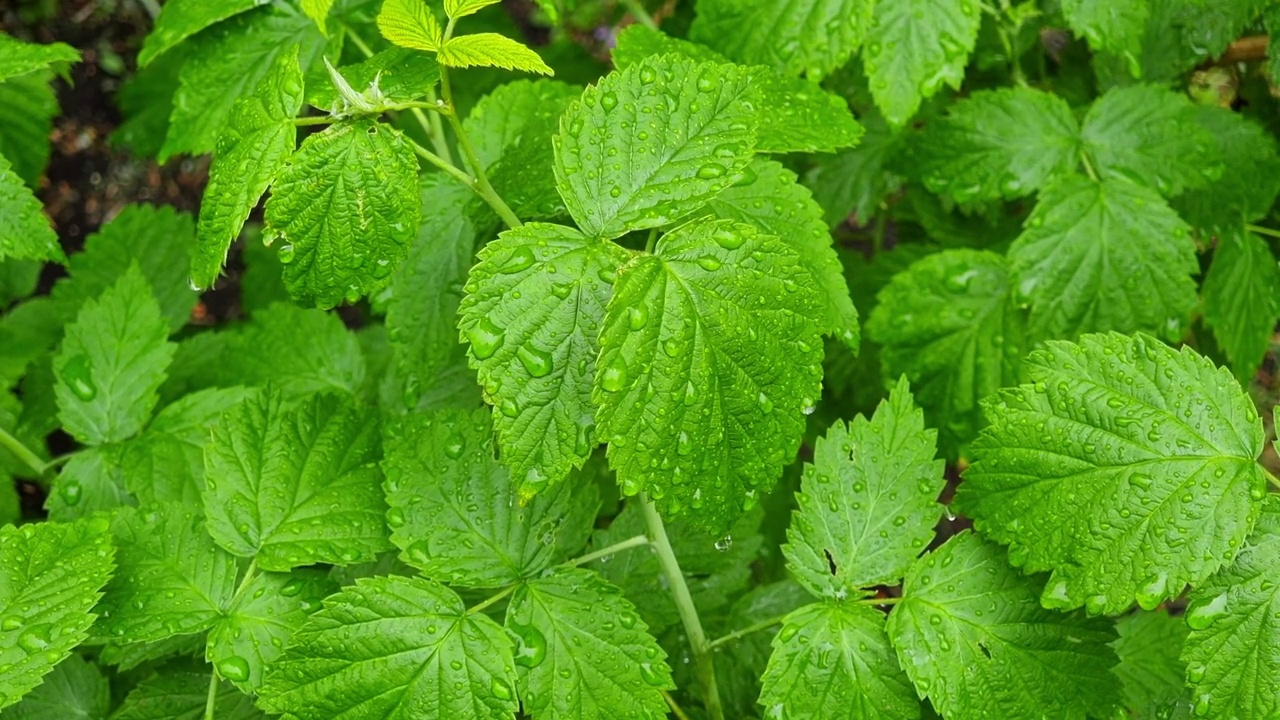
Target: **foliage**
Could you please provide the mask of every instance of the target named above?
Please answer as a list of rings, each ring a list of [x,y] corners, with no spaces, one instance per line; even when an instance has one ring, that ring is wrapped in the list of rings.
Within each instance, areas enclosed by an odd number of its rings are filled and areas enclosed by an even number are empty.
[[[0,34],[0,628],[0,714],[2,718],[606,719],[1273,718],[1280,712],[1280,518],[1270,452],[1280,294],[1274,207],[1280,188],[1275,57],[1265,63],[1256,34],[1280,26],[1280,6],[1269,0],[787,0],[606,1],[388,0],[167,0],[132,58],[113,138],[141,163],[212,154],[196,213],[128,203],[81,242],[55,218],[62,175],[47,172],[58,93],[106,48],[31,42],[44,28]]]

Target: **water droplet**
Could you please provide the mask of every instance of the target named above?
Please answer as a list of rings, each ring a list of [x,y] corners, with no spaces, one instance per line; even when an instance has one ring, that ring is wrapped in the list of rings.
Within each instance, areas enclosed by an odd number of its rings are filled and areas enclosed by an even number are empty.
[[[602,372],[600,381],[602,389],[608,392],[617,392],[623,389],[627,381],[628,371],[626,364],[619,356],[608,366]]]
[[[722,265],[721,261],[717,258],[711,255],[706,255],[698,259],[698,265],[709,272],[713,272],[720,269]]]
[[[522,245],[513,249],[505,261],[499,268],[499,272],[503,274],[514,274],[525,271],[534,264],[535,258],[531,247],[527,245]]]
[[[1158,573],[1135,592],[1136,599],[1140,607],[1145,610],[1153,610],[1163,601],[1166,590],[1167,578],[1167,573]]]
[[[698,169],[696,174],[698,178],[705,180],[710,180],[722,177],[725,173],[725,168],[719,164],[713,163],[708,163],[703,165]]]
[[[677,340],[673,338],[668,338],[663,342],[662,346],[665,353],[668,357],[676,357],[679,353],[680,346]]]
[[[548,650],[548,643],[543,633],[533,626],[513,626],[512,630],[517,636],[519,643],[514,656],[516,664],[526,668],[532,669],[540,665],[546,657]]]
[[[1187,625],[1194,630],[1203,630],[1208,628],[1218,619],[1226,613],[1227,607],[1227,594],[1223,593],[1210,601],[1193,603],[1186,611],[1185,618]]]
[[[555,297],[562,300],[568,298],[572,291],[573,287],[573,283],[557,283],[552,285],[552,292]]]
[[[278,257],[281,263],[288,264],[294,260],[296,253],[294,246],[291,244],[284,244],[279,248]]]
[[[774,409],[774,405],[771,399],[769,398],[762,392],[758,395],[757,400],[763,413],[770,413]]]
[[[11,616],[12,617],[7,617],[0,621],[0,630],[8,632],[19,630],[23,626],[23,622],[20,618]]]
[[[1202,664],[1190,667],[1187,669],[1187,677],[1190,682],[1197,683],[1203,679],[1206,673],[1207,669],[1205,665]]]
[[[243,682],[248,680],[250,675],[250,670],[249,665],[246,659],[237,655],[231,655],[217,664],[217,668],[220,675],[228,680],[235,682]]]
[[[733,539],[731,535],[727,535],[713,543],[716,550],[720,552],[726,552],[732,547]]]
[[[642,328],[647,324],[648,316],[647,308],[643,306],[634,306],[628,309],[629,327],[633,330],[638,330]]]
[[[83,401],[92,401],[96,396],[96,387],[92,380],[92,366],[89,359],[86,355],[80,354],[69,359],[63,368],[62,375],[63,379],[77,397]]]
[[[456,434],[449,437],[445,445],[444,450],[446,456],[452,459],[459,459],[462,455],[465,449],[465,440],[463,436]]]
[[[515,418],[519,416],[521,408],[517,402],[512,398],[508,398],[501,401],[499,408],[501,413],[508,418]]]
[[[1194,712],[1196,716],[1202,717],[1208,715],[1210,709],[1211,697],[1208,693],[1199,696],[1194,706]]]
[[[67,506],[76,506],[80,502],[83,492],[82,484],[77,480],[67,478],[65,482],[60,482],[58,491],[61,498]]]
[[[505,330],[494,323],[489,318],[485,317],[479,320],[476,325],[467,334],[475,357],[480,360],[485,360],[492,356],[503,343]]]
[[[677,441],[677,452],[681,455],[688,455],[692,449],[692,443],[687,431],[682,431],[678,434]]]
[[[715,242],[723,248],[730,251],[738,249],[745,243],[746,237],[743,235],[727,228],[719,228],[713,234],[713,238]]]
[[[512,698],[512,693],[510,687],[502,681],[495,678],[491,685],[491,691],[494,696],[501,700],[508,700]]]
[[[639,665],[639,670],[644,681],[652,686],[659,687],[666,685],[666,680],[663,673],[656,669],[652,663],[644,662]]]
[[[517,351],[517,355],[523,367],[534,378],[545,377],[553,370],[553,359],[551,354],[537,349],[529,345],[522,345]]]
[[[388,510],[386,517],[387,523],[391,528],[398,528],[403,527],[406,523],[406,519],[403,510],[398,507],[393,507]]]
[[[48,649],[52,643],[52,626],[48,624],[40,624],[32,626],[18,637],[18,644],[21,648],[29,653],[35,653]]]
[[[617,95],[613,91],[608,91],[603,94],[600,101],[601,105],[606,112],[610,111],[616,107],[618,103]]]
[[[644,85],[649,85],[656,81],[656,73],[651,67],[642,67],[639,74],[641,83]]]

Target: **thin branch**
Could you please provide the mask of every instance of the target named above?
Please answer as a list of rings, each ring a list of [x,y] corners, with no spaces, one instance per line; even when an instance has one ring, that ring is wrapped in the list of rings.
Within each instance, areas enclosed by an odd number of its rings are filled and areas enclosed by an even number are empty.
[[[15,437],[0,427],[0,446],[8,450],[17,458],[33,470],[37,476],[42,476],[52,464],[44,461]]]
[[[467,615],[479,613],[498,602],[516,590],[517,585],[510,585],[501,590],[478,604],[466,610]]]
[[[565,562],[561,565],[568,567],[576,567],[591,562],[600,558],[610,556],[622,551],[650,544],[649,538],[645,535],[638,535],[600,549]]]

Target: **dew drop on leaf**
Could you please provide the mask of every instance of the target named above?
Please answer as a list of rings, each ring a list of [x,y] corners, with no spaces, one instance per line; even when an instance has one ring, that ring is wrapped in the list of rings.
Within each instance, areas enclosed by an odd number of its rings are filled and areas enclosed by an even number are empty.
[[[624,361],[620,358],[615,358],[612,363],[605,368],[601,376],[601,388],[608,392],[617,392],[623,389],[626,383],[628,374],[628,370]]]
[[[1186,623],[1193,630],[1204,630],[1208,628],[1221,617],[1226,614],[1227,606],[1227,594],[1223,593],[1210,601],[1193,603],[1188,609],[1185,616]]]
[[[92,400],[96,397],[97,389],[92,380],[92,368],[89,358],[82,354],[73,357],[67,362],[62,371],[63,378],[74,394],[81,400],[87,402]]]
[[[551,354],[523,344],[517,351],[517,355],[522,365],[529,374],[535,378],[546,377],[553,369],[553,359]]]
[[[468,339],[472,347],[472,351],[477,359],[484,360],[492,356],[502,345],[505,334],[504,329],[500,327],[487,318],[481,318],[473,328],[468,331]]]
[[[39,652],[48,649],[52,642],[52,626],[47,624],[40,624],[32,626],[21,634],[18,639],[18,646],[29,653]]]
[[[83,493],[83,489],[81,484],[78,480],[70,479],[59,484],[58,493],[64,503],[68,506],[76,506],[80,501]]]
[[[520,643],[516,649],[514,658],[517,665],[531,669],[538,667],[546,658],[548,651],[548,645],[545,635],[535,627],[529,626],[523,626],[513,629]]]
[[[250,675],[250,670],[248,662],[245,658],[237,655],[232,655],[218,663],[217,668],[220,675],[228,680],[235,682],[243,682],[248,680]]]

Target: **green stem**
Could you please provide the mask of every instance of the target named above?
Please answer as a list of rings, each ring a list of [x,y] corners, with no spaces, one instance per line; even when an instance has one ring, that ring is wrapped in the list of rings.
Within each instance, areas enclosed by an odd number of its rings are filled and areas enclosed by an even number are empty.
[[[1245,226],[1246,230],[1259,234],[1275,238],[1280,238],[1280,231],[1252,224],[1246,224]]]
[[[338,119],[332,116],[325,115],[313,116],[295,118],[289,122],[295,126],[310,126],[336,123]]]
[[[478,604],[470,608],[466,612],[467,615],[479,613],[498,602],[513,592],[519,585],[510,585],[501,590]]]
[[[581,556],[563,563],[564,567],[575,567],[633,548],[649,544],[649,538],[645,535],[639,535]]]
[[[349,25],[342,23],[340,26],[345,34],[366,58],[370,58],[375,54],[371,48]]]
[[[204,720],[214,720],[216,707],[218,686],[219,677],[216,669],[211,669],[211,678],[208,690],[204,716]]]
[[[3,429],[0,429],[0,445],[11,452],[14,456],[33,470],[37,476],[42,476],[51,464],[44,461],[20,441]]]
[[[623,5],[631,16],[638,22],[648,28],[654,30],[658,30],[658,24],[643,6],[639,0],[622,0]]]
[[[449,174],[474,191],[479,193],[473,178],[455,166],[419,144],[410,138],[406,137],[415,153],[439,169]]]
[[[1096,182],[1100,180],[1092,165],[1087,153],[1082,149],[1080,153],[1080,156],[1082,163],[1089,178]]]
[[[512,228],[520,227],[523,223],[493,188],[475,151],[470,139],[455,111],[448,116],[460,149],[474,176],[473,188],[495,211],[507,226]],[[448,72],[442,64],[439,68],[441,83],[441,96],[447,106],[451,108],[455,107],[453,100]],[[451,21],[445,37],[451,33],[453,23]]]
[[[1280,490],[1280,479],[1279,479],[1267,469],[1264,467],[1263,469],[1267,479],[1270,484],[1276,489]]]
[[[662,696],[672,713],[676,716],[677,720],[690,720],[689,716],[687,715],[667,690],[659,690]]]
[[[873,255],[878,255],[883,249],[885,239],[887,231],[887,225],[889,217],[887,206],[883,206],[875,219],[872,241],[872,245]]]
[[[717,685],[712,648],[704,631],[683,574],[667,535],[662,519],[653,503],[646,494],[640,493],[639,498],[651,542],[656,551],[661,569],[668,582],[669,588],[691,645],[696,671],[703,688],[705,706],[710,720],[724,720],[724,713]]]
[[[716,648],[734,641],[740,638],[769,628],[782,623],[786,616],[780,615],[745,627],[715,639],[709,643],[709,647]],[[886,598],[865,598],[851,601],[858,604],[881,605],[894,605],[902,601],[903,597],[890,597]]]
[[[452,113],[452,109],[438,102],[434,88],[428,91],[428,102],[440,109],[438,113],[433,113],[429,118],[416,107],[412,112],[431,140],[436,153],[452,164],[456,164],[446,139],[440,114],[446,110]]]
[[[652,254],[655,250],[658,237],[658,228],[653,228],[650,233],[646,242],[645,252]]]

